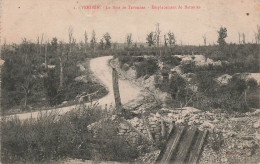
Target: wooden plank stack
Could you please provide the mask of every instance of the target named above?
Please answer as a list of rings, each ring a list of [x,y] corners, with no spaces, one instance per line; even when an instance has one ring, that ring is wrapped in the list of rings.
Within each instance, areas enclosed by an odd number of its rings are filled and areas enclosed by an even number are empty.
[[[162,150],[158,157],[156,162],[159,163],[190,163],[197,163],[200,157],[207,135],[208,131],[207,130],[201,131],[197,129],[199,128],[192,126],[188,127],[180,126],[174,126],[168,138],[167,144],[166,145]]]

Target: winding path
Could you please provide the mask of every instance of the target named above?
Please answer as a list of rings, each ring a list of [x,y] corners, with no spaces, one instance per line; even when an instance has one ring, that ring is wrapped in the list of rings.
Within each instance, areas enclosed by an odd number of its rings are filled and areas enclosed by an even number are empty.
[[[104,56],[106,57],[102,57],[91,59],[90,62],[90,68],[92,71],[95,77],[99,79],[103,85],[104,84],[106,88],[107,86],[108,92],[108,94],[104,97],[98,100],[97,99],[98,104],[104,107],[107,103],[108,106],[113,105],[114,107],[113,83],[112,85],[112,70],[110,66],[109,65],[109,60],[112,59],[112,56]],[[122,104],[124,104],[136,99],[136,98],[140,96],[140,91],[141,89],[136,86],[132,85],[129,81],[119,79],[119,87],[121,99]],[[47,110],[43,111],[39,111],[27,113],[18,114],[7,116],[6,115],[7,118],[16,116],[17,117],[21,120],[23,120],[31,118],[36,118],[42,113],[46,113],[57,112],[61,115],[76,108],[76,104],[71,106],[63,107],[60,108]],[[90,103],[86,103],[87,106]]]

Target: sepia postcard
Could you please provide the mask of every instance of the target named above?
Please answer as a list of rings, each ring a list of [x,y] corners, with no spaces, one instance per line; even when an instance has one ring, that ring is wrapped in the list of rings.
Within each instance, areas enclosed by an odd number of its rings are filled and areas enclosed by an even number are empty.
[[[1,151],[0,163],[60,163],[64,164],[75,163],[185,163],[253,163],[258,164],[260,160],[260,12],[260,0],[254,0],[94,0],[0,0],[0,80],[1,84],[0,101],[1,131],[0,135]]]

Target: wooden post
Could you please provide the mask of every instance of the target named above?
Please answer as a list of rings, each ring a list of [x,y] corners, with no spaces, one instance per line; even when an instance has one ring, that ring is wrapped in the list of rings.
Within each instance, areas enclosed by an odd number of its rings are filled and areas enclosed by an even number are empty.
[[[161,135],[164,139],[166,133],[165,128],[164,122],[162,118],[161,121]],[[170,133],[170,132],[169,131],[169,133]]]
[[[122,107],[120,95],[118,81],[118,76],[117,72],[115,68],[111,68],[113,69],[112,73],[113,87],[115,102],[116,109],[118,113],[121,113]]]
[[[168,136],[169,136],[171,132],[174,127],[175,123],[172,121],[169,126]]]
[[[64,75],[63,66],[63,62],[62,55],[59,57],[60,61],[60,82],[59,87],[62,88],[63,87]]]
[[[147,120],[143,113],[142,112],[142,116],[143,124],[147,132],[148,136],[153,143],[154,141],[154,139],[153,139],[149,125],[148,121],[147,123],[148,119]]]

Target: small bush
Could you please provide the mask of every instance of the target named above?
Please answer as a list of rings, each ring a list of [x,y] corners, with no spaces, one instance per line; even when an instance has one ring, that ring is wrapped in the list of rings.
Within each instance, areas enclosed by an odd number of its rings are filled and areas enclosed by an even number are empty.
[[[165,62],[163,63],[168,64],[172,66],[172,67],[177,66],[179,65],[182,59],[179,58],[174,56],[175,57],[173,57],[169,55],[165,55],[167,56],[163,56],[161,60],[163,61],[161,62]]]
[[[131,56],[125,55],[120,55],[118,58],[121,68],[125,63],[130,63],[132,58]]]
[[[106,121],[102,121],[99,129],[95,129],[97,130],[96,135],[99,140],[104,141],[97,144],[99,148],[97,150],[99,154],[101,154],[100,160],[124,161],[131,161],[139,156],[138,155],[137,147],[129,144],[126,141],[124,137],[120,136],[117,135],[118,127],[118,122],[110,120],[104,120]]]
[[[148,58],[145,63],[146,74],[148,75],[152,75],[157,71],[159,67],[158,68],[157,60],[152,58]]]
[[[122,68],[124,71],[128,71],[130,67],[129,66],[128,64],[124,64],[122,67]]]
[[[195,68],[196,66],[194,61],[189,61],[181,65],[181,69],[183,73],[194,73],[195,72]]]
[[[157,71],[159,67],[156,60],[157,59],[149,58],[147,59],[146,59],[142,62],[136,63],[135,66],[137,74],[137,78],[143,76],[147,75],[151,76],[152,75]]]

